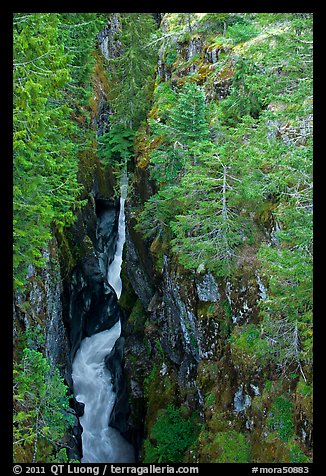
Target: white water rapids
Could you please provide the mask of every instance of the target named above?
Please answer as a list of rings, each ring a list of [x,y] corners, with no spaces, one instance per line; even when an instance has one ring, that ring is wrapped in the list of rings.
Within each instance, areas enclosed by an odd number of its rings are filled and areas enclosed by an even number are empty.
[[[82,463],[134,463],[134,453],[133,448],[122,436],[117,430],[108,426],[110,417],[116,397],[111,380],[111,375],[104,362],[105,357],[110,353],[121,332],[121,324],[119,320],[112,328],[83,339],[74,359],[72,376],[73,380],[75,397],[77,401],[84,403],[84,414],[79,420],[83,429],[82,436],[82,446],[83,452]],[[125,239],[125,221],[124,206],[127,190],[127,179],[125,173],[121,182],[121,191],[117,246],[113,262],[109,266],[107,278],[119,298],[122,290],[122,284],[120,276],[123,246]]]

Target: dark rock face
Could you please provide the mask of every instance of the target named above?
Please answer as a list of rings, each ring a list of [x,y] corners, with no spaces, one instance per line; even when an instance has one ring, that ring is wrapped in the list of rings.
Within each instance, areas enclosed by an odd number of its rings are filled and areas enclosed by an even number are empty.
[[[105,365],[111,373],[111,376],[114,390],[117,394],[116,400],[110,417],[109,425],[117,430],[126,438],[130,440],[128,420],[129,416],[129,407],[127,385],[123,373],[122,365],[124,348],[125,339],[121,337],[117,339],[117,340],[112,350],[105,360]]]
[[[116,296],[114,291],[105,281],[102,273],[100,269],[98,258],[94,256],[90,256],[73,273],[71,285],[71,294],[69,315],[70,320],[71,357],[73,358],[83,338],[110,328],[119,320],[120,314]]]
[[[110,328],[120,319],[120,313],[115,292],[108,283],[106,277],[107,270],[114,257],[117,237],[119,208],[116,201],[108,199],[97,199],[95,205],[96,216],[89,217],[95,228],[92,234],[92,240],[88,238],[88,245],[84,247],[84,255],[72,273],[69,292],[69,308],[68,312],[69,318],[68,323],[70,342],[70,353],[73,358],[83,338]]]
[[[151,263],[147,263],[147,266],[143,264],[145,256],[141,258],[139,249],[135,246],[134,240],[130,233],[129,227],[126,224],[126,255],[127,271],[128,277],[136,294],[137,294],[146,310],[155,292],[155,289],[153,281],[153,274],[150,278],[150,267]],[[147,258],[149,258],[149,253],[147,253]]]

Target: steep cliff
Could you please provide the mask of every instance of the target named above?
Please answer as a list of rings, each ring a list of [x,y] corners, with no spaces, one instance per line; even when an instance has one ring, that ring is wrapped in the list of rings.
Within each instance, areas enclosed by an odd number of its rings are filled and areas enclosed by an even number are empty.
[[[275,246],[281,224],[274,212],[279,203],[276,196],[267,196],[256,211],[245,198],[240,205],[243,217],[247,214],[255,232],[250,240],[243,234],[244,245],[238,248],[235,265],[232,272],[223,276],[208,265],[182,266],[171,232],[148,233],[149,238],[144,238],[136,224],[148,219],[148,228],[157,229],[157,216],[141,215],[143,205],[163,187],[153,178],[157,165],[154,154],[163,139],[153,134],[153,121],[166,123],[174,105],[167,97],[177,92],[188,79],[203,88],[211,126],[211,136],[215,141],[227,133],[217,127],[222,118],[232,116],[232,100],[228,109],[222,109],[229,97],[237,95],[238,80],[245,82],[249,71],[240,74],[241,60],[262,68],[260,74],[274,74],[274,65],[269,73],[262,66],[271,37],[274,50],[287,34],[289,22],[297,19],[276,17],[267,27],[263,15],[255,22],[249,15],[219,14],[165,14],[162,23],[163,37],[159,51],[157,77],[152,108],[148,115],[147,125],[141,128],[137,137],[132,189],[128,203],[128,223],[124,277],[125,291],[120,300],[129,314],[125,332],[125,368],[129,386],[131,408],[130,425],[134,429],[140,453],[140,461],[154,462],[167,457],[169,461],[206,462],[305,462],[310,461],[312,446],[312,409],[311,368],[309,359],[280,364],[267,355],[270,342],[263,315],[264,303],[271,302],[268,272],[260,258],[260,245]],[[190,431],[196,436],[190,441],[186,432],[177,438],[186,442],[175,455],[165,453],[164,432],[173,435],[174,427],[169,422],[170,406],[186,420],[197,414]],[[250,91],[250,87],[240,93],[249,106],[247,110],[236,114],[247,114],[257,120],[264,110],[280,111],[273,101],[263,97],[266,105],[255,107],[260,94]],[[278,125],[282,141],[291,121],[286,123],[286,113]],[[271,117],[267,122],[266,137],[270,140],[275,123]],[[245,133],[236,147],[247,147],[249,143]],[[283,71],[291,69],[278,51]],[[234,116],[229,128],[235,132],[238,119]],[[283,73],[286,77],[297,74],[292,71]],[[301,81],[292,78],[292,88]],[[301,123],[310,120],[307,111]],[[260,78],[266,85],[270,79]],[[288,87],[288,80],[284,80],[284,88]]]

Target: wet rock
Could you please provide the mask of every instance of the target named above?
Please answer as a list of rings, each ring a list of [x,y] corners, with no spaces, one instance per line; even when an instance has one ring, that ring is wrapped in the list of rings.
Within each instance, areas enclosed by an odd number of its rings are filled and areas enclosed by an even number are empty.
[[[104,57],[108,60],[116,57],[120,54],[121,46],[121,41],[117,40],[116,36],[120,29],[120,23],[119,14],[115,13],[112,13],[109,20],[107,25],[98,33],[97,37],[101,51]]]
[[[154,289],[153,279],[150,279],[148,272],[142,261],[142,260],[133,240],[131,237],[129,228],[130,227],[126,226],[126,268],[128,277],[133,288],[139,299],[146,310],[150,303],[155,292]]]
[[[237,414],[238,413],[246,410],[246,408],[251,406],[251,399],[250,395],[244,393],[243,389],[243,385],[241,385],[235,393],[233,402],[234,410]]]
[[[130,412],[128,394],[126,381],[124,377],[122,367],[125,338],[119,337],[116,342],[115,345],[110,353],[105,359],[105,364],[110,372],[114,391],[116,392],[116,399],[110,416],[109,425],[119,431],[124,437],[128,438],[129,423],[128,421]]]
[[[208,302],[215,302],[220,299],[220,295],[217,283],[211,273],[208,273],[203,276],[196,276],[196,288],[199,301]]]
[[[94,255],[86,257],[81,265],[76,268],[72,276],[70,301],[69,316],[69,321],[71,348],[71,356],[73,358],[83,338],[110,328],[120,319],[120,313],[115,292],[107,282],[101,271],[98,258]]]

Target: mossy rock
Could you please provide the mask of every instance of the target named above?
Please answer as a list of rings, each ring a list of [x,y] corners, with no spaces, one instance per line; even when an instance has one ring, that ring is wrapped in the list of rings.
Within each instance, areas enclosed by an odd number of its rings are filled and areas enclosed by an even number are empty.
[[[255,463],[286,463],[290,462],[290,457],[288,449],[286,443],[275,437],[272,441],[268,441],[265,434],[263,434],[259,431],[255,431],[251,436],[250,445],[251,461]]]
[[[204,63],[202,62],[198,67],[198,71],[195,78],[198,85],[202,85],[203,83],[209,79],[210,74],[214,71],[214,67],[209,63]]]
[[[294,434],[293,409],[293,404],[289,398],[287,398],[287,395],[283,395],[276,398],[268,411],[268,415],[266,421],[266,425],[269,430],[276,432],[280,440],[287,442]]]
[[[280,440],[275,432],[267,435],[258,431],[254,431],[250,439],[251,446],[250,450],[251,456],[251,461],[257,463],[307,463],[311,462],[311,456],[306,454],[303,450],[299,442],[294,438],[287,442]]]
[[[142,304],[140,300],[138,299],[135,303],[129,316],[127,326],[129,332],[131,333],[135,333],[144,334],[144,326],[147,319],[147,316],[145,312]]]
[[[261,204],[256,213],[256,220],[266,228],[268,229],[272,229],[273,223],[273,214],[278,205],[278,203],[274,201],[270,200],[268,200]]]
[[[122,292],[118,302],[120,307],[129,315],[132,311],[137,301],[137,296],[134,291],[132,286],[127,275],[126,268],[126,262],[127,261],[123,260],[121,270],[122,288]]]
[[[161,236],[162,235],[158,235],[153,241],[150,247],[150,250],[153,255],[155,259],[154,264],[156,273],[157,271],[158,275],[162,274],[164,263],[164,253],[166,253],[168,248],[168,244],[167,243]]]
[[[156,420],[159,410],[164,409],[169,404],[176,404],[177,400],[178,390],[177,379],[173,371],[169,370],[165,376],[161,375],[162,362],[158,363],[155,363],[149,375],[144,379],[144,391],[147,402],[147,408],[145,426],[148,434],[150,431]]]
[[[249,448],[249,444],[245,435],[234,430],[228,430],[215,433],[204,432],[199,438],[200,444],[200,448],[199,450],[200,454],[199,463],[245,463],[249,462],[250,453]]]
[[[257,372],[261,367],[265,365],[268,360],[268,354],[269,348],[267,343],[261,336],[261,332],[260,327],[254,324],[246,324],[242,326],[235,326],[230,339],[230,348],[233,362],[235,366],[239,368],[245,373]]]
[[[300,435],[305,435],[304,439],[306,444],[309,448],[312,444],[313,418],[313,391],[312,386],[307,383],[301,378],[297,384],[294,402],[294,421],[296,433]]]
[[[61,274],[63,281],[70,280],[71,273],[76,264],[78,258],[76,250],[71,248],[69,240],[67,236],[67,232],[63,232],[57,231],[56,236],[58,244],[58,252],[60,261],[61,269]]]
[[[225,357],[217,361],[206,361],[202,360],[199,364],[197,370],[197,379],[196,377],[197,384],[202,394],[206,395],[211,392],[215,394],[216,400],[214,406],[215,409],[223,412],[228,410],[232,406],[234,391],[234,377],[235,379],[234,369],[231,362]]]

